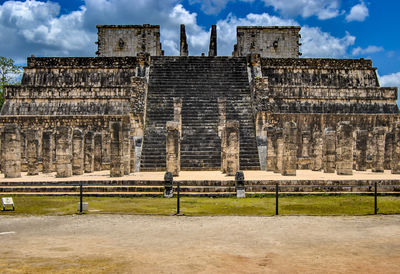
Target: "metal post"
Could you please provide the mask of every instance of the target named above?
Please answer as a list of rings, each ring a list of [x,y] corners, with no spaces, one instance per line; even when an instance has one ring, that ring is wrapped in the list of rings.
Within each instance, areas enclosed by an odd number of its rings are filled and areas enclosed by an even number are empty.
[[[177,181],[177,215],[181,214],[180,213],[180,183],[181,182]]]
[[[83,208],[83,185],[81,181],[80,186],[80,214],[82,214]]]
[[[278,199],[279,183],[276,183],[275,189],[276,203],[276,215],[280,215],[279,214],[278,206],[279,207]]]
[[[375,182],[374,185],[374,214],[376,215],[378,213],[377,202],[377,182]]]

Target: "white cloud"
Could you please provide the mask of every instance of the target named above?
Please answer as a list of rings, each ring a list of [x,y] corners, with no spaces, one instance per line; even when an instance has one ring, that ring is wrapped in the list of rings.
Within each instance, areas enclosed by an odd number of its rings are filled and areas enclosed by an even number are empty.
[[[340,4],[340,0],[263,0],[266,6],[273,6],[275,10],[279,12],[285,16],[295,16],[300,15],[305,18],[312,16],[316,16],[322,20],[333,18],[339,16],[340,14],[339,8]]]
[[[367,16],[369,15],[369,11],[367,7],[363,1],[360,2],[360,3],[352,7],[349,14],[346,17],[346,21],[350,22],[351,21],[364,21]]]
[[[243,2],[252,2],[256,0],[189,0],[189,4],[193,5],[194,4],[201,4],[200,9],[205,13],[210,15],[210,14],[214,15],[218,14],[221,10],[225,9],[226,5],[230,2],[240,1]]]
[[[396,72],[398,73],[394,73],[382,76],[379,76],[379,78],[381,86],[395,87],[399,87],[400,89],[400,72]]]
[[[375,46],[371,45],[373,46],[368,46],[367,48],[363,48],[359,47],[353,49],[352,51],[352,55],[362,55],[374,53],[383,51],[384,49],[384,48],[379,46]]]
[[[302,41],[301,51],[304,57],[342,57],[347,55],[347,51],[349,46],[353,45],[355,41],[355,37],[346,32],[345,36],[341,38],[335,37],[328,33],[322,31],[319,28],[306,26],[301,28]],[[244,18],[238,18],[230,14],[225,20],[221,20],[217,22],[218,30],[218,39],[219,55],[231,55],[233,50],[233,46],[236,42],[236,26],[243,25],[247,25],[252,26],[256,25],[269,26],[295,25],[299,25],[297,22],[291,19],[284,19],[264,13],[262,14],[249,14]]]

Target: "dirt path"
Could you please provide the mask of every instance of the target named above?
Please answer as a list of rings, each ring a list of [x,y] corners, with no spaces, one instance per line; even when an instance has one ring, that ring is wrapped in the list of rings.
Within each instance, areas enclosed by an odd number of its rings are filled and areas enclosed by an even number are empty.
[[[164,273],[224,273],[307,272],[322,273],[363,272],[400,273],[400,216],[330,217],[287,216],[283,217],[199,217],[104,215],[82,216],[10,217],[0,216],[0,244],[1,248],[0,265],[1,272],[74,272],[97,273],[102,272],[125,273],[147,273],[151,272]]]

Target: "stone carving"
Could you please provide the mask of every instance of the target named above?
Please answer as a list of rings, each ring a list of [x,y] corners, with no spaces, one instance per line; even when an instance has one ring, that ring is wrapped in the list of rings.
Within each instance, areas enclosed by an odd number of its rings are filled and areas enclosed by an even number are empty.
[[[334,173],[335,171],[336,166],[335,162],[336,158],[336,135],[335,131],[331,128],[326,128],[324,131],[324,160],[324,173]]]
[[[270,126],[271,127],[267,127],[267,150],[266,169],[268,171],[273,171],[275,170],[276,160],[275,143],[274,145],[275,137],[275,131],[274,127]]]
[[[217,56],[217,30],[216,25],[212,25],[210,39],[209,49],[208,56]]]
[[[282,173],[283,169],[284,146],[283,131],[281,128],[277,128],[275,129],[274,140],[275,159],[274,168],[274,173]]]
[[[315,171],[319,171],[323,169],[323,138],[321,130],[315,129],[313,133],[312,153],[313,161],[312,170]]]
[[[28,169],[27,175],[38,175],[39,173],[38,160],[38,147],[39,145],[38,134],[37,130],[36,130],[31,129],[26,132],[26,139],[27,143],[26,152],[27,161]]]
[[[94,132],[92,131],[87,131],[84,138],[84,169],[85,173],[90,173],[94,172]]]
[[[185,26],[186,25],[182,24],[180,26],[180,56],[188,56],[188,47],[186,35]]]
[[[53,172],[53,160],[54,140],[54,136],[52,131],[43,131],[42,136],[42,162],[43,168],[42,172],[45,173],[49,173]]]
[[[245,188],[244,179],[244,175],[243,171],[237,171],[235,175],[236,190],[237,198],[245,198]]]
[[[131,157],[130,152],[131,148],[130,143],[130,128],[129,124],[125,123],[122,124],[123,145],[123,157],[124,171],[124,175],[129,175],[131,171],[130,170],[130,166]]]
[[[361,171],[366,171],[367,169],[367,161],[366,163],[367,157],[367,149],[368,135],[368,131],[366,130],[358,130],[356,134],[356,148],[357,152],[356,159],[356,170]]]
[[[94,136],[94,171],[100,171],[102,168],[102,146],[103,142],[101,133],[95,133]]]
[[[372,170],[374,172],[384,172],[384,162],[385,142],[385,128],[383,127],[375,127],[373,133],[375,148],[373,155],[373,159]]]
[[[110,124],[111,133],[110,152],[110,176],[113,177],[120,177],[124,176],[123,150],[122,122],[113,122],[111,123]]]
[[[400,122],[398,122],[394,124],[392,132],[393,134],[393,141],[392,160],[392,164],[391,173],[394,174],[400,174]]]

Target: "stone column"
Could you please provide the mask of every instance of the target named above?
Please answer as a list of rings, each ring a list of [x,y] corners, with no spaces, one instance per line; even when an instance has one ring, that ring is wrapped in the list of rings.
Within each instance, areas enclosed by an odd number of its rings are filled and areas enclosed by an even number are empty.
[[[222,173],[226,173],[227,171],[227,158],[226,154],[227,150],[227,146],[226,129],[226,124],[223,128],[223,130],[221,133],[221,171]]]
[[[375,145],[375,149],[373,154],[373,158],[372,171],[375,172],[384,172],[384,162],[385,142],[385,128],[383,127],[375,127],[373,132],[373,136]]]
[[[366,163],[367,157],[367,149],[368,135],[368,131],[366,130],[359,130],[358,132],[357,130],[356,141],[356,169],[358,171],[366,171],[367,169],[367,161]]]
[[[18,124],[6,124],[4,128],[3,133],[2,143],[3,147],[2,151],[3,153],[2,157],[3,161],[3,171],[6,178],[14,178],[21,177],[21,143],[20,130]]]
[[[318,171],[322,170],[323,166],[323,140],[321,131],[317,130],[316,129],[313,133],[312,153],[313,161],[312,170],[314,171]]]
[[[302,132],[302,152],[301,157],[304,158],[309,158],[310,156],[310,143],[311,135],[310,131],[307,130]]]
[[[121,177],[124,175],[123,152],[123,146],[122,127],[122,123],[120,122],[111,122],[110,125],[111,132],[110,153],[110,176],[113,177]]]
[[[38,148],[39,144],[38,139],[38,134],[37,130],[30,129],[26,131],[27,146],[26,150],[27,166],[28,170],[27,175],[37,175],[39,174],[38,161]]]
[[[392,152],[392,156],[391,173],[394,174],[400,174],[400,122],[396,122],[393,126],[392,132],[393,138]]]
[[[295,122],[285,122],[283,130],[283,150],[282,171],[282,175],[287,176],[296,176],[297,160],[297,126]]]
[[[180,27],[180,56],[188,56],[188,47],[186,33],[185,29],[185,25],[183,24],[181,24]]]
[[[56,142],[56,169],[57,173],[56,176],[61,178],[66,177],[72,177],[72,143],[71,139],[72,135],[71,128],[66,126],[61,126],[57,127]]]
[[[324,158],[323,157],[324,164],[324,173],[334,173],[335,171],[336,148],[336,136],[335,131],[331,128],[326,128],[324,131],[324,141],[323,139],[324,145],[324,152],[323,150]]]
[[[75,175],[82,175],[84,172],[84,150],[83,135],[82,130],[78,129],[74,129],[73,131],[72,140],[72,174]]]
[[[275,129],[274,142],[275,158],[274,173],[282,173],[283,157],[284,146],[283,133],[282,128],[277,128]]]
[[[42,138],[42,165],[43,167],[42,172],[45,173],[49,173],[53,172],[53,151],[54,147],[53,136],[53,132],[51,131],[43,131]]]
[[[239,156],[240,148],[240,140],[239,121],[233,120],[231,121],[227,121],[226,126],[226,156],[227,172],[226,172],[228,176],[234,176],[236,173],[240,168]]]
[[[95,133],[94,136],[94,171],[101,171],[102,167],[102,137],[101,133]]]
[[[124,122],[122,125],[123,145],[123,157],[124,171],[124,175],[129,175],[130,173],[130,148],[131,150],[130,143],[130,126],[128,123]]]
[[[130,172],[133,173],[136,171],[136,144],[135,140],[132,135],[132,138],[130,140]]]
[[[173,98],[174,108],[174,121],[179,123],[179,126],[180,138],[182,138],[182,114],[181,116],[182,108],[182,99],[180,98]]]
[[[89,131],[85,134],[84,141],[84,169],[85,173],[90,173],[94,172],[94,135],[93,131]]]
[[[212,25],[209,48],[208,56],[217,56],[217,32],[216,25]]]
[[[179,123],[174,121],[168,121],[166,125],[167,134],[166,137],[166,164],[167,172],[171,172],[173,176],[177,176],[179,175],[180,167],[180,140]]]
[[[275,169],[276,156],[274,147],[274,142],[275,136],[274,138],[275,129],[272,127],[268,127],[267,130],[267,151],[266,166],[266,170],[269,171],[274,171]]]
[[[336,166],[336,171],[338,175],[352,175],[353,163],[353,133],[352,126],[349,121],[343,121],[339,122],[337,130],[337,146],[336,151],[337,155]]]
[[[392,159],[393,149],[393,134],[392,132],[388,132],[386,133],[385,142],[385,146],[384,165],[384,169],[387,170],[391,170]]]

